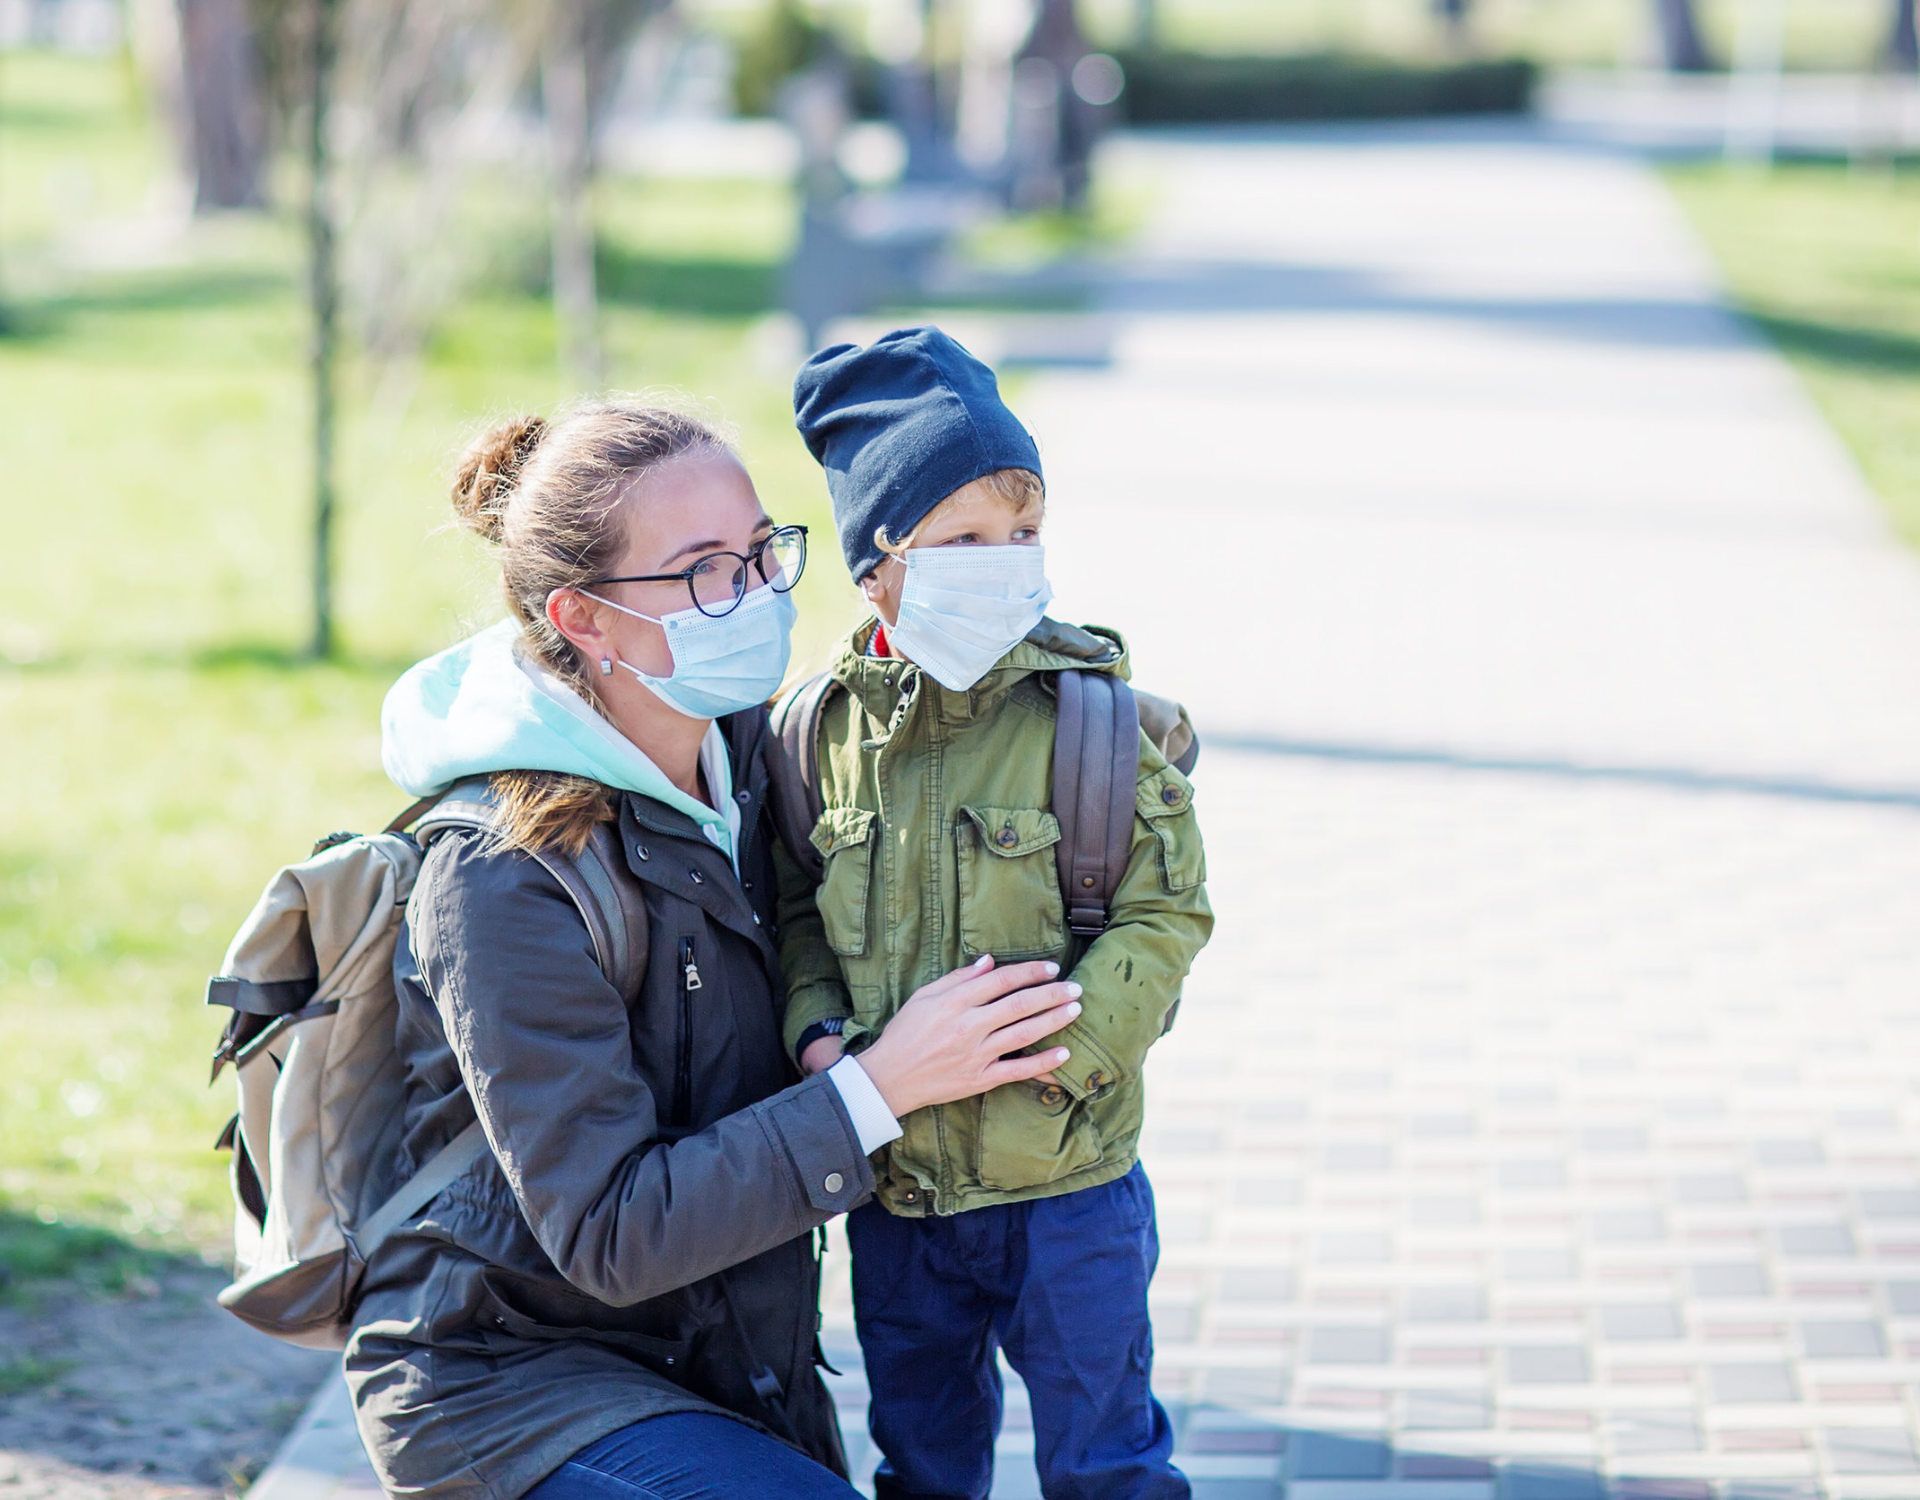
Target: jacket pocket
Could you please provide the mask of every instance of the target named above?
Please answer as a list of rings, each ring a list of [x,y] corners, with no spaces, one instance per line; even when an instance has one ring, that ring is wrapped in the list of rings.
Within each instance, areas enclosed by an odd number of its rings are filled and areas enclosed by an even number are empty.
[[[1062,832],[1053,814],[1041,810],[962,807],[957,829],[960,943],[967,960],[989,953],[999,960],[1053,957],[1066,946],[1063,900],[1059,888],[1055,849]]]
[[[825,862],[825,872],[816,896],[827,942],[837,955],[856,958],[867,954],[873,841],[877,819],[873,812],[855,808],[829,808],[821,815],[809,838]]]
[[[1163,889],[1171,895],[1202,885],[1206,878],[1203,846],[1193,810],[1192,787],[1185,777],[1169,766],[1138,782],[1136,811],[1156,838]]]
[[[1103,1154],[1099,1136],[1085,1110],[1061,1086],[1029,1081],[1000,1086],[983,1096],[981,1103],[978,1178],[989,1189],[1016,1190],[1051,1183],[1099,1162]]]
[[[596,1305],[491,1268],[483,1274],[475,1312],[482,1329],[512,1344],[585,1341],[616,1349],[675,1382],[685,1384],[703,1321],[669,1297],[625,1310]]]

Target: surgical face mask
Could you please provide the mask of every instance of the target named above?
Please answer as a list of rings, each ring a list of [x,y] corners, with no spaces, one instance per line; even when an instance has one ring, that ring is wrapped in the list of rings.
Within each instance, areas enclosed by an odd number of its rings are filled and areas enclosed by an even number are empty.
[[[1037,545],[957,546],[910,549],[905,555],[906,578],[895,623],[887,629],[888,641],[949,690],[964,691],[976,683],[1040,621],[1053,594],[1045,576],[1043,547]]]
[[[692,718],[710,719],[751,708],[770,699],[783,681],[789,661],[795,609],[789,594],[767,586],[749,592],[735,609],[718,619],[691,608],[655,618],[583,590],[585,595],[628,615],[661,624],[675,665],[669,677],[654,677],[623,661],[619,663],[670,706]]]

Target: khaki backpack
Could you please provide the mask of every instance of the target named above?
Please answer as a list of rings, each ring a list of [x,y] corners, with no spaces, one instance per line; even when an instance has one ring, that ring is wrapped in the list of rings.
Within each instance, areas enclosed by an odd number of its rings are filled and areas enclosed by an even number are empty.
[[[492,831],[495,799],[485,778],[476,778],[416,804],[377,835],[334,834],[320,840],[309,859],[277,872],[233,940],[207,1001],[233,1011],[214,1056],[213,1077],[231,1062],[238,1081],[238,1110],[216,1144],[232,1151],[231,1178],[236,1208],[235,1274],[217,1301],[251,1326],[289,1342],[323,1348],[344,1348],[366,1263],[381,1242],[487,1152],[489,1145],[476,1120],[405,1182],[395,1182],[393,1167],[403,1121],[405,1071],[396,1049],[397,1002],[392,965],[398,935],[427,847],[435,836],[457,826]],[[534,856],[572,897],[585,921],[601,968],[629,1002],[638,994],[647,966],[647,918],[637,885],[627,876],[613,829],[602,823],[579,859],[551,850]]]

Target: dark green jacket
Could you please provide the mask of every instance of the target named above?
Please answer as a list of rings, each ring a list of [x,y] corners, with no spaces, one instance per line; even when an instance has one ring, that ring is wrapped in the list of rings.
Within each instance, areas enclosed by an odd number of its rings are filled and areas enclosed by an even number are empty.
[[[1126,652],[1118,636],[1044,621],[971,690],[953,693],[907,662],[865,656],[871,623],[853,633],[831,671],[844,690],[829,695],[820,725],[819,770],[825,810],[811,835],[826,864],[817,892],[783,860],[780,948],[790,996],[784,1029],[789,1050],[809,1024],[845,1015],[848,1050],[857,1051],[919,986],[988,952],[1001,961],[1054,958],[1084,987],[1083,1014],[1059,1038],[1073,1053],[1055,1085],[1020,1082],[978,1098],[922,1110],[903,1120],[904,1135],[876,1159],[877,1195],[893,1213],[921,1216],[1064,1193],[1119,1178],[1136,1160],[1146,1052],[1168,1026],[1188,967],[1211,933],[1202,845],[1188,781],[1142,735],[1132,848],[1107,929],[1082,953],[1072,952],[1055,865],[1060,826],[1049,809],[1056,710],[1053,673],[1078,670],[1126,673]]]

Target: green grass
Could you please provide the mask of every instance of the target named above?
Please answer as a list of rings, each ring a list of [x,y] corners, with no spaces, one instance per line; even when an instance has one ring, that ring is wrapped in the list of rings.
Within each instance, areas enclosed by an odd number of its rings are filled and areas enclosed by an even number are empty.
[[[1342,48],[1407,57],[1444,55],[1450,44],[1429,0],[1156,0],[1160,40],[1169,45],[1218,52],[1305,52]],[[1472,45],[1491,54],[1521,54],[1548,65],[1606,66],[1645,61],[1649,53],[1648,0],[1473,0]],[[1822,0],[1788,7],[1787,53],[1791,67],[1855,69],[1869,61],[1880,41],[1887,8],[1884,0]],[[1136,0],[1082,0],[1081,14],[1096,39],[1117,45],[1129,36]],[[1700,0],[1703,24],[1717,57],[1731,55],[1741,0]]]
[[[1903,536],[1920,544],[1920,296],[1920,172],[1909,162],[1900,172],[1855,170],[1838,163],[1791,163],[1763,173],[1715,164],[1670,169],[1667,180],[1719,262],[1736,298],[1798,371],[1814,398],[1847,443]]]
[[[223,1159],[209,1148],[230,1106],[230,1082],[209,1091],[206,1065],[220,1018],[202,1005],[204,982],[267,876],[328,830],[380,823],[405,801],[378,770],[378,706],[398,670],[496,613],[483,549],[449,527],[444,473],[464,440],[489,417],[562,398],[549,310],[525,274],[496,276],[451,309],[415,369],[348,361],[341,442],[340,661],[319,667],[296,659],[307,632],[308,423],[298,241],[290,221],[274,216],[211,221],[137,254],[167,160],[122,64],[9,52],[0,56],[0,386],[8,434],[0,559],[0,1196],[0,1270],[69,1276],[148,1248],[219,1253],[229,1224]],[[764,331],[794,214],[785,190],[761,185],[607,182],[600,205],[610,384],[689,391],[730,422],[772,513],[816,527],[817,563],[802,586],[803,653],[816,655],[847,619],[851,592],[837,566],[820,474],[790,428],[787,368]]]

